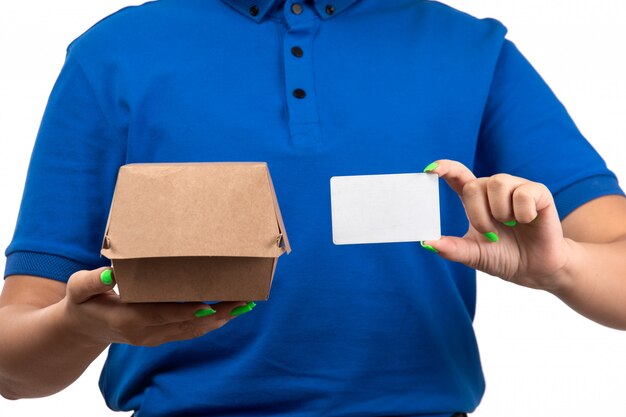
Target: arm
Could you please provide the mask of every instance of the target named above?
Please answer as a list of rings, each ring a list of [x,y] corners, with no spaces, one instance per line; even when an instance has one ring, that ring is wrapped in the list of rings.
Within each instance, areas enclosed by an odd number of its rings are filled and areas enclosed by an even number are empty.
[[[423,242],[441,256],[517,284],[551,292],[578,312],[599,323],[626,331],[626,198],[616,195],[606,196],[590,201],[572,212],[561,223],[551,193],[543,184],[505,174],[476,178],[468,168],[455,161],[440,160],[435,168],[428,170],[441,176],[457,193],[464,204],[470,225],[465,237],[444,236],[438,241]]]
[[[61,282],[30,276],[11,276],[7,278],[0,299],[0,394],[7,399],[29,398],[47,396],[62,390],[78,378],[92,361],[111,343],[125,343],[144,346],[156,346],[167,342],[190,339],[201,336],[224,325],[234,317],[230,314],[232,309],[245,303],[241,302],[221,303],[209,307],[201,303],[152,303],[124,304],[113,290],[114,281],[109,284],[100,277],[106,267],[91,271],[80,271],[72,275],[67,285]]]
[[[551,292],[579,313],[599,323],[626,331],[626,198],[619,196],[607,196],[592,201],[578,208],[562,221],[563,231],[571,250],[570,260],[563,271],[562,284]]]
[[[59,316],[60,303],[65,294],[65,284],[57,281],[30,276],[11,276],[6,280],[0,300],[0,332],[4,335],[0,344],[0,394],[7,399],[45,396],[61,390],[78,378],[92,361],[107,347],[107,343],[97,343],[81,346],[85,341],[77,340],[62,323]]]

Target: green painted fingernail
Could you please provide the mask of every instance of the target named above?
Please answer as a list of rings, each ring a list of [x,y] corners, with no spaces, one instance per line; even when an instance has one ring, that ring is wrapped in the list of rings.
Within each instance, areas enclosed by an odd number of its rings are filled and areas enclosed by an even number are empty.
[[[499,238],[497,234],[493,232],[488,232],[483,234],[489,241],[496,243],[494,242],[498,242]]]
[[[252,308],[256,307],[256,303],[253,301],[251,301],[247,303],[247,307],[248,305],[251,309]]]
[[[105,269],[100,275],[100,279],[103,284],[109,286],[107,285],[111,285],[113,282],[111,269]]]
[[[517,222],[514,220],[510,221],[509,221],[502,223],[507,226],[512,227],[516,226]]]
[[[195,312],[195,317],[199,318],[204,317],[215,314],[216,312],[215,310],[209,307],[209,308],[200,309]]]
[[[231,316],[238,316],[246,313],[252,310],[252,309],[253,308],[246,304],[246,305],[236,307],[230,312]]]
[[[438,167],[438,163],[437,162],[433,162],[426,166],[426,167],[423,172],[427,173],[432,171]]]
[[[439,251],[433,247],[429,245],[424,244],[424,242],[422,241],[420,241],[420,245],[425,249],[434,253],[439,253]]]

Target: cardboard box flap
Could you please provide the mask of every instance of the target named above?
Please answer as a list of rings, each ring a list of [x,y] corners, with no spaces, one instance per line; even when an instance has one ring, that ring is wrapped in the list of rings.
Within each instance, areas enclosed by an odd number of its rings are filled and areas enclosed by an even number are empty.
[[[268,170],[268,179],[270,188],[276,217],[278,224],[279,229],[281,233],[279,239],[278,246],[284,248],[288,255],[291,251],[291,249],[287,235],[278,203],[275,191],[271,177]]]
[[[111,259],[162,257],[206,256],[278,257],[286,250],[290,250],[280,214],[266,163],[257,162],[244,163],[180,163],[130,164],[120,168],[101,253]]]

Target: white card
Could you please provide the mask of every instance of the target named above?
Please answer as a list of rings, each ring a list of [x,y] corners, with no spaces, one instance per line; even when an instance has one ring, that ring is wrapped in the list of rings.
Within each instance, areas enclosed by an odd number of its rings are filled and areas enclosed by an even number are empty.
[[[408,174],[337,176],[330,178],[333,242],[338,245],[351,244],[397,242],[407,242],[427,240],[435,240],[440,238],[440,222],[438,176],[433,174],[412,173]]]

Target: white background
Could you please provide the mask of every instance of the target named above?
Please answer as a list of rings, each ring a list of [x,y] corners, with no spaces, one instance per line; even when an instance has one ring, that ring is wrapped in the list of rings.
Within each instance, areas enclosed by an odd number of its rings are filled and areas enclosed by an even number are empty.
[[[599,326],[579,316],[551,295],[515,286],[480,274],[476,326],[488,386],[483,402],[475,414],[480,417],[626,416],[626,334]],[[451,5],[481,17],[496,17],[509,27],[509,35],[542,74],[568,108],[582,131],[626,185],[626,3],[622,0],[447,0]],[[64,60],[65,48],[73,39],[102,17],[132,2],[127,1],[32,0],[4,2],[0,14],[0,196],[0,246],[4,249],[10,240],[16,218],[31,149],[48,95]],[[111,416],[97,390],[97,379],[103,360],[101,356],[77,382],[63,392],[49,398],[11,402],[0,398],[0,416],[20,417],[41,415],[66,416]],[[0,270],[5,269],[2,256]],[[536,162],[550,164],[549,160]]]

